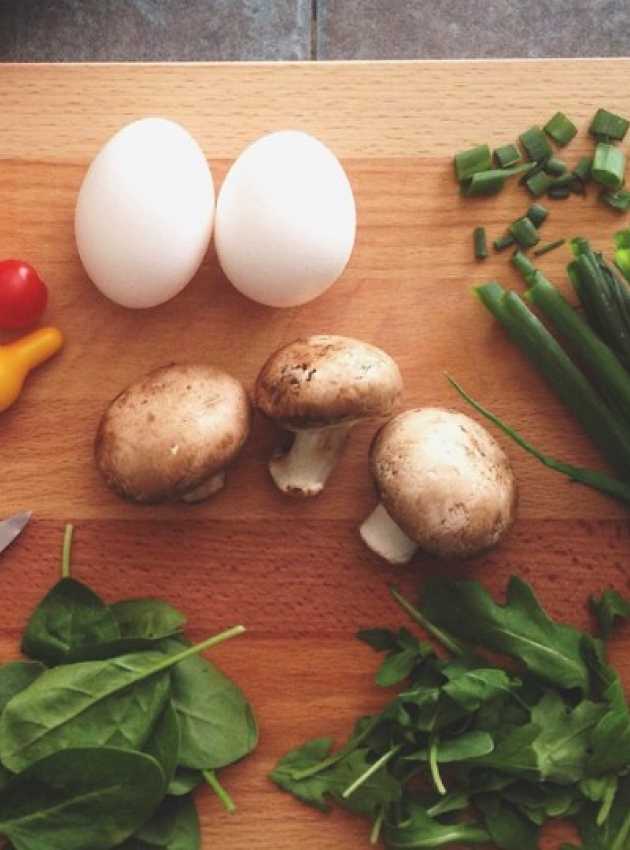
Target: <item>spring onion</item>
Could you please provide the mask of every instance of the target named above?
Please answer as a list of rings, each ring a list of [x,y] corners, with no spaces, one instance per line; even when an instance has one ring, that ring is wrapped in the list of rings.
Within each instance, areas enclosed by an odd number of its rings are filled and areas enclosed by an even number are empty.
[[[525,216],[513,222],[510,226],[509,231],[521,247],[527,248],[536,245],[540,239],[536,228],[528,217]]]
[[[621,187],[624,181],[625,165],[625,155],[621,149],[609,143],[601,142],[596,147],[591,170],[592,177],[597,182],[609,189],[615,190]]]
[[[511,233],[508,232],[498,239],[494,240],[493,245],[496,251],[501,251],[515,244],[515,240]]]
[[[630,471],[630,430],[607,406],[597,394],[585,376],[574,364],[556,340],[516,293],[504,291],[499,284],[494,282],[477,288],[476,292],[481,301],[506,329],[509,335],[541,373],[560,399],[574,415],[586,432],[616,470],[626,474]]]
[[[578,131],[576,126],[563,112],[557,112],[544,126],[544,131],[560,146],[565,146],[574,138]]]
[[[546,219],[549,213],[548,209],[542,205],[534,202],[529,208],[526,213],[526,215],[532,222],[536,228],[539,228]]]
[[[591,177],[592,157],[586,156],[582,156],[578,162],[573,171],[575,177],[584,183],[588,182]]]
[[[478,259],[483,259],[488,256],[486,231],[484,227],[476,227],[473,232],[473,240],[475,257]]]
[[[552,155],[552,149],[544,132],[538,126],[533,126],[518,137],[529,159],[535,162],[546,160]]]
[[[460,183],[470,178],[476,173],[490,170],[492,167],[490,148],[486,145],[482,145],[466,150],[455,155],[454,162],[457,179]]]
[[[547,193],[548,197],[555,200],[564,199],[568,198],[571,193],[571,188],[567,185],[554,185],[549,188]]]
[[[557,177],[566,174],[568,170],[566,165],[563,161],[556,157],[552,157],[545,163],[545,171],[552,176]]]
[[[620,116],[603,109],[599,109],[595,115],[589,129],[590,134],[599,140],[606,141],[612,140],[617,141],[623,140],[627,132],[630,122]]]
[[[621,188],[611,192],[602,192],[601,197],[602,201],[615,210],[622,212],[627,212],[630,208],[630,192],[625,189]]]
[[[541,170],[529,177],[525,182],[528,189],[534,197],[538,197],[546,193],[549,188],[553,185],[554,178]]]
[[[566,240],[564,239],[559,239],[554,241],[547,243],[534,251],[533,254],[537,257],[541,256],[565,244]]]
[[[503,169],[492,169],[475,173],[468,179],[462,181],[462,190],[464,195],[469,196],[478,196],[495,194],[500,191],[504,184],[506,178],[527,171],[531,168],[530,162],[525,164]]]
[[[536,268],[527,255],[518,249],[512,256],[511,261],[514,266],[522,275],[526,282],[537,272]]]
[[[507,168],[517,164],[521,158],[517,147],[513,144],[507,144],[497,148],[494,152],[494,158],[497,165],[501,168]]]

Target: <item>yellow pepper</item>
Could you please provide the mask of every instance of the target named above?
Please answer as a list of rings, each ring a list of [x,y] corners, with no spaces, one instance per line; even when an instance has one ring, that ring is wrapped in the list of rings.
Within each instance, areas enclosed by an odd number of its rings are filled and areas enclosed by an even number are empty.
[[[10,407],[17,399],[20,394],[25,380],[30,371],[46,361],[60,350],[64,342],[62,333],[54,327],[46,327],[37,330],[11,343],[4,345],[0,345],[0,413]]]

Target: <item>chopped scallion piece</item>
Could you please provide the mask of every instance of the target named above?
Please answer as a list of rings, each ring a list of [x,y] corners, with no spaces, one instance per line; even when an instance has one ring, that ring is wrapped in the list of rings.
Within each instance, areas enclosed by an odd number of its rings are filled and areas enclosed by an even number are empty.
[[[565,146],[574,138],[577,133],[577,128],[569,118],[563,112],[557,112],[544,126],[545,132],[560,146]]]
[[[591,178],[592,158],[584,155],[579,161],[573,171],[574,176],[585,183]]]
[[[512,255],[511,262],[522,275],[525,281],[529,282],[530,278],[537,272],[536,268],[529,258],[522,251],[518,250]]]
[[[474,251],[476,259],[483,259],[488,256],[487,245],[486,231],[484,227],[476,227],[473,232]]]
[[[508,144],[497,148],[494,152],[494,157],[497,164],[500,168],[507,168],[516,164],[520,161],[521,157],[517,147],[513,144]]]
[[[527,217],[531,220],[535,227],[540,227],[547,217],[549,212],[543,205],[535,203],[530,206],[526,213]]]
[[[492,165],[490,149],[488,145],[482,145],[457,153],[454,160],[456,175],[459,182],[462,182],[470,178],[476,173],[490,170]]]
[[[566,240],[564,239],[559,239],[548,243],[547,243],[534,251],[533,254],[537,257],[541,256],[565,244]]]
[[[524,164],[505,169],[493,169],[476,173],[462,183],[462,190],[464,195],[469,196],[492,195],[500,191],[504,184],[506,178],[528,171],[531,167],[530,163]]]
[[[566,164],[560,158],[552,157],[545,163],[545,171],[549,174],[555,177],[558,177],[566,174],[568,170]]]
[[[496,251],[501,251],[515,244],[515,240],[511,233],[506,233],[501,237],[495,240],[494,240],[493,244]]]
[[[525,181],[527,188],[534,197],[538,197],[544,194],[550,187],[555,179],[541,170],[530,177]]]
[[[561,199],[567,199],[571,193],[571,188],[567,185],[561,185],[557,186],[551,186],[547,193],[549,198],[556,200]]]
[[[593,179],[607,188],[615,190],[621,187],[624,181],[625,165],[625,155],[621,149],[609,143],[601,142],[596,147],[592,165],[591,172]]]
[[[571,173],[565,173],[561,175],[553,178],[552,187],[566,186],[569,187],[572,183],[575,178]]]
[[[599,109],[595,115],[589,129],[590,134],[599,140],[607,141],[605,140],[619,141],[623,140],[627,132],[630,122],[620,116],[603,109]]]
[[[622,212],[627,212],[630,208],[630,191],[620,188],[613,192],[602,192],[601,197],[602,201],[615,210]]]
[[[526,215],[511,224],[509,230],[519,245],[526,248],[531,247],[538,243],[540,239],[536,228],[530,219]]]
[[[545,133],[537,126],[533,126],[525,132],[519,137],[521,143],[529,159],[536,162],[546,160],[551,156],[553,152]]]

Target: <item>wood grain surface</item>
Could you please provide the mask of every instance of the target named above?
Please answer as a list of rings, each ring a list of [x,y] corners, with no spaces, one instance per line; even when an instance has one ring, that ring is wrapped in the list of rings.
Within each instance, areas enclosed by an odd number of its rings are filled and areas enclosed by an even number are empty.
[[[206,848],[229,850],[360,850],[369,846],[366,823],[342,813],[322,817],[272,787],[265,775],[282,753],[310,736],[347,734],[356,715],[381,704],[384,696],[371,684],[376,659],[352,637],[361,626],[400,624],[401,618],[386,589],[394,579],[411,593],[432,570],[474,576],[500,594],[512,572],[529,579],[552,614],[585,626],[587,595],[608,585],[627,590],[630,546],[626,513],[621,507],[546,470],[508,445],[522,489],[518,521],[504,546],[462,567],[420,557],[406,570],[387,568],[363,548],[355,529],[374,503],[365,454],[376,424],[359,425],[324,495],[310,502],[291,501],[274,492],[265,465],[275,436],[261,420],[221,494],[201,506],[132,507],[104,488],[92,465],[92,440],[106,402],[144,371],[173,360],[203,360],[227,369],[250,386],[270,351],[304,333],[327,332],[355,335],[385,348],[400,364],[406,383],[405,406],[460,405],[444,378],[446,370],[544,449],[576,464],[602,463],[570,418],[470,295],[471,284],[493,278],[519,285],[504,253],[477,265],[472,258],[471,228],[484,223],[493,239],[529,205],[525,192],[514,185],[494,200],[461,200],[453,183],[452,153],[472,143],[508,143],[533,123],[543,123],[559,108],[571,115],[582,131],[565,156],[572,162],[593,147],[584,130],[597,106],[630,114],[629,60],[583,61],[435,62],[294,65],[0,66],[3,127],[0,142],[0,255],[30,259],[47,281],[51,294],[47,320],[63,328],[68,342],[63,354],[33,375],[19,403],[0,418],[0,517],[30,507],[35,517],[19,541],[1,557],[0,658],[14,657],[28,612],[56,578],[63,523],[76,523],[75,574],[109,598],[155,593],[188,611],[194,637],[241,621],[249,634],[218,649],[213,656],[242,684],[257,708],[262,737],[256,756],[227,771],[224,777],[240,808],[232,818],[205,792],[199,796]],[[193,283],[171,303],[135,313],[108,303],[87,280],[76,254],[72,228],[76,194],[87,165],[110,135],[128,120],[157,113],[182,122],[203,146],[218,185],[242,148],[264,132],[291,127],[312,131],[343,159],[356,194],[359,227],[356,248],[345,274],[328,293],[301,309],[271,310],[246,301],[225,281],[212,249]],[[593,195],[553,204],[544,239],[585,235],[605,251],[625,218],[602,207]],[[560,282],[568,255],[564,248],[543,258],[540,265]],[[627,632],[615,644],[615,659],[630,679],[630,637]],[[548,834],[544,847],[555,848],[561,829]]]

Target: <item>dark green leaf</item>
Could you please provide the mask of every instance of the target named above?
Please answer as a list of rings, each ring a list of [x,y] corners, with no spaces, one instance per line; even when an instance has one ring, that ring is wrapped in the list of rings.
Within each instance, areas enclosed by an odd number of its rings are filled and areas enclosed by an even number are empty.
[[[609,815],[603,824],[599,825],[597,821],[599,810],[599,805],[585,805],[575,819],[583,842],[583,850],[626,850],[630,841],[630,777],[625,777],[619,784],[617,793]]]
[[[479,731],[462,732],[457,737],[450,739],[440,739],[437,748],[437,761],[444,763],[465,761],[469,759],[478,759],[490,754],[494,748],[494,743],[492,738],[488,733]],[[426,749],[404,757],[404,761],[428,761],[428,753]]]
[[[501,800],[497,795],[482,795],[475,800],[478,808],[482,811],[487,830],[497,847],[507,850],[538,850],[538,827],[529,820],[521,815],[515,808]]]
[[[618,620],[626,620],[630,619],[630,601],[626,600],[616,590],[606,590],[599,599],[595,596],[590,596],[590,606],[597,619],[600,630],[604,638],[608,638],[611,634]]]
[[[474,712],[485,702],[505,692],[510,693],[512,683],[510,678],[506,672],[497,668],[477,669],[462,671],[455,664],[444,667],[443,673],[449,680],[442,690],[460,706],[470,712]]]
[[[19,693],[24,690],[38,678],[45,669],[43,665],[37,662],[32,662],[14,661],[0,666],[0,715],[10,700]]]
[[[535,779],[539,777],[538,766],[538,757],[534,747],[534,743],[538,737],[541,731],[540,727],[530,722],[524,726],[508,729],[503,736],[500,729],[495,739],[495,747],[493,752],[479,760],[479,765],[513,776]]]
[[[416,804],[410,804],[408,816],[400,823],[385,822],[383,833],[386,846],[392,850],[399,850],[417,848],[432,848],[446,846],[457,843],[484,844],[489,842],[490,838],[488,833],[476,824],[464,823],[444,824],[428,815],[422,807]]]
[[[332,740],[327,737],[310,741],[286,754],[279,762],[269,776],[279,787],[289,792],[302,801],[322,811],[329,811],[329,806],[326,797],[330,790],[329,782],[326,770],[298,781],[293,778],[293,772],[307,770],[317,765],[330,754],[332,747]]]
[[[0,797],[0,834],[9,838],[16,850],[104,850],[119,844],[148,819],[158,804],[163,790],[163,775],[155,760],[143,754],[110,748],[84,749],[63,750],[38,762],[13,779]]]
[[[386,652],[394,650],[398,647],[398,636],[393,630],[378,628],[361,630],[357,633],[356,637],[361,641],[365,643],[377,652]]]
[[[565,688],[579,688],[586,692],[588,685],[588,672],[580,650],[582,633],[572,627],[552,621],[540,606],[529,585],[517,577],[511,579],[508,586],[506,605],[498,605],[478,582],[470,581],[455,581],[445,578],[437,577],[430,580],[426,585],[424,612],[428,618],[463,639],[491,650],[506,654],[520,661],[531,672],[551,684]]]
[[[180,738],[178,718],[172,701],[168,699],[162,712],[155,724],[144,747],[144,752],[153,757],[161,767],[165,780],[164,793],[166,793],[174,779],[176,768],[178,763]]]
[[[137,838],[152,846],[163,848],[167,850],[198,850],[201,846],[201,838],[199,821],[195,804],[190,796],[166,797],[150,820],[137,831]]]
[[[382,687],[389,687],[397,684],[409,676],[420,658],[417,652],[411,649],[403,649],[389,653],[382,663],[375,677],[376,684]]]
[[[181,796],[189,793],[204,782],[204,777],[201,771],[182,767],[178,767],[172,780],[169,785],[167,794],[175,796]]]
[[[342,794],[358,779],[369,770],[374,760],[369,760],[367,749],[357,749],[339,762],[332,770],[328,776],[330,793],[334,793],[337,801],[350,810],[358,813],[375,816],[381,807],[399,800],[401,795],[401,785],[389,772],[385,765],[367,778],[349,797],[342,798]]]
[[[71,578],[63,578],[53,587],[36,608],[27,625],[22,642],[22,651],[30,657],[50,665],[61,664],[75,651],[86,645],[116,640],[121,635],[118,626],[110,610],[100,598],[87,586]]]
[[[112,604],[109,609],[118,625],[122,638],[143,639],[155,641],[169,637],[181,632],[186,623],[186,616],[162,600],[151,598],[139,598],[126,600]]]

